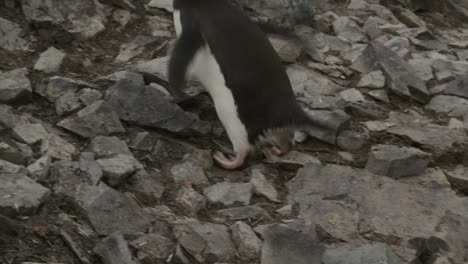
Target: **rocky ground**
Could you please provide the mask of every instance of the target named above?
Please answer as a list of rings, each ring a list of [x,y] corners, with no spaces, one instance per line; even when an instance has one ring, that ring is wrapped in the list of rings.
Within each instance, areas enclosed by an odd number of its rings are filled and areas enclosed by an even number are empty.
[[[274,164],[263,162],[261,156],[254,157],[242,171],[224,171],[212,163],[211,150],[231,148],[209,98],[198,84],[189,81],[186,91],[193,99],[182,105],[175,104],[167,91],[166,62],[174,35],[171,10],[172,1],[118,0],[48,0],[28,1],[2,0],[0,8],[0,263],[226,263],[303,264],[446,263],[459,264],[468,262],[468,28],[468,2],[463,0],[436,1],[332,0],[303,1],[240,0],[236,2],[255,20],[276,30],[269,37],[284,63],[296,94],[304,108],[330,124],[334,131],[309,130],[297,135],[298,144],[292,152]]]

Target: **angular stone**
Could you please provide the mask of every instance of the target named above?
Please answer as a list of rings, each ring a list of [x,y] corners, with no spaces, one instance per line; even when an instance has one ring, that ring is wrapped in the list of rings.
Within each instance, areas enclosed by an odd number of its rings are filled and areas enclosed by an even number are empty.
[[[412,66],[403,60],[396,54],[377,41],[371,41],[361,57],[353,63],[352,68],[362,73],[365,73],[376,70],[379,68],[384,72],[387,82],[386,82],[388,89],[401,96],[411,98],[422,103],[427,103],[430,99],[430,94],[424,82],[418,77],[416,72]]]
[[[132,152],[129,149],[126,143],[118,138],[114,136],[109,137],[105,136],[96,136],[91,142],[89,146],[89,150],[95,153],[98,158],[106,158],[115,156],[119,154],[130,156],[133,156]]]
[[[80,81],[65,77],[55,76],[50,78],[48,84],[43,91],[37,91],[42,95],[47,98],[51,102],[55,102],[59,98],[64,95],[70,93],[74,93],[78,91],[78,89],[86,85],[85,83],[81,83]]]
[[[312,93],[318,93],[326,95],[331,95],[343,90],[343,88],[328,79],[315,71],[311,70],[295,64],[294,64],[287,67],[286,71],[290,78],[293,89],[296,94]]]
[[[358,90],[354,88],[350,88],[339,93],[339,94],[344,101],[352,103],[353,102],[361,102],[365,101],[365,99],[361,92]]]
[[[212,155],[210,150],[196,149],[195,149],[190,153],[183,157],[185,161],[190,161],[206,170],[210,170],[213,166],[213,160]]]
[[[429,109],[439,113],[444,113],[451,117],[461,117],[468,113],[468,99],[463,98],[455,96],[443,95],[436,95],[424,108]]]
[[[187,219],[186,221],[176,224],[174,228],[174,234],[179,244],[193,257],[198,261],[204,263],[212,254],[215,258],[215,260],[222,261],[228,260],[236,254],[235,246],[230,235],[229,230],[226,226],[217,224],[200,222],[195,219]]]
[[[435,156],[442,155],[453,150],[455,144],[463,145],[468,143],[468,137],[464,131],[451,129],[447,127],[428,124],[418,124],[397,125],[387,129],[388,133],[409,137],[413,141],[422,145],[430,149]]]
[[[29,79],[27,76],[29,73],[28,69],[24,68],[19,68],[11,71],[0,73],[0,102],[8,103],[18,101],[23,99],[27,100],[31,98],[32,92],[31,84]]]
[[[272,35],[268,37],[273,47],[280,57],[283,62],[292,63],[296,62],[297,58],[300,56],[301,52],[301,47],[295,42],[286,38],[276,35]]]
[[[418,184],[427,188],[444,189],[450,189],[450,184],[448,180],[444,171],[438,168],[428,168],[424,173],[419,176],[405,178],[400,180],[401,182],[408,183]]]
[[[167,69],[168,61],[169,63],[169,58],[168,56],[166,57],[162,57],[158,58],[148,61],[140,63],[136,65],[132,68],[132,71],[142,73],[145,77],[145,79],[149,79],[155,81],[157,80],[168,81]]]
[[[102,94],[97,90],[89,88],[84,88],[77,93],[77,95],[79,99],[83,104],[87,106],[101,99],[102,98]]]
[[[214,203],[221,203],[227,206],[232,205],[238,202],[246,205],[250,204],[250,200],[253,192],[253,187],[251,183],[240,183],[222,182],[214,185],[210,187],[204,189],[204,194],[209,202]]]
[[[128,246],[127,242],[121,233],[117,231],[111,234],[100,242],[100,243],[96,245],[93,251],[97,255],[98,255],[104,264],[137,264],[137,262],[133,260],[131,251]]]
[[[414,13],[410,10],[403,8],[399,7],[395,7],[395,12],[394,13],[402,23],[403,23],[409,27],[422,27],[426,26],[426,25],[425,21],[420,18]]]
[[[426,82],[434,78],[434,77],[431,65],[431,61],[428,59],[411,59],[407,62],[415,69],[417,76],[422,80]]]
[[[203,185],[209,182],[202,168],[190,161],[187,161],[180,164],[175,165],[169,170],[173,178],[175,183],[181,184],[190,183],[196,185]]]
[[[34,70],[39,71],[41,71],[47,73],[51,73],[58,72],[61,68],[64,60],[66,56],[66,54],[59,50],[54,47],[51,47],[45,51],[41,54],[39,58],[36,62],[34,66]]]
[[[118,82],[107,91],[106,100],[114,109],[121,119],[134,124],[158,128],[163,128],[173,132],[179,132],[190,127],[194,119],[186,113],[177,105],[167,100],[162,92],[157,89],[150,86],[138,86],[124,80]]]
[[[16,174],[25,173],[26,171],[27,170],[23,167],[25,166],[17,165],[15,164],[4,160],[0,160],[0,173],[5,174],[7,173],[12,174]]]
[[[308,129],[307,132],[309,135],[331,144],[336,144],[336,138],[343,126],[347,124],[350,118],[344,111],[338,110],[333,111],[313,110],[308,110],[307,113],[321,121],[323,123],[327,125],[328,129],[312,128]]]
[[[401,37],[395,37],[384,43],[384,45],[391,50],[396,53],[399,57],[403,58],[407,58],[410,52],[410,43],[408,39],[409,38]]]
[[[78,110],[81,106],[79,99],[75,93],[67,93],[58,98],[56,102],[56,111],[58,115],[66,115],[74,112]]]
[[[353,151],[361,149],[364,145],[366,143],[365,140],[361,134],[352,131],[346,130],[339,134],[339,135],[337,139],[337,145],[342,149],[349,151]]]
[[[23,1],[21,2],[23,12],[27,20],[41,30],[42,37],[49,37],[61,42],[71,41],[70,36],[79,39],[87,39],[94,36],[105,28],[104,24],[106,20],[102,5],[96,1],[90,0],[86,0],[78,2],[71,0],[40,0],[35,2]],[[68,34],[63,34],[65,30]]]
[[[30,44],[23,37],[22,39],[23,33],[21,27],[17,24],[6,19],[0,17],[0,47],[6,50],[11,51],[24,51],[29,49]]]
[[[79,112],[59,122],[57,125],[86,138],[91,138],[100,135],[109,135],[111,134],[125,132],[125,130],[120,122],[117,115],[107,103],[103,101],[96,101],[96,102],[79,111]]]
[[[51,191],[23,174],[10,174],[0,173],[0,215],[3,215],[11,217],[18,215],[31,214],[38,208]]]
[[[197,192],[192,188],[188,187],[181,187],[178,192],[175,201],[176,206],[183,211],[190,215],[196,215],[197,212],[205,208],[206,204],[205,197]]]
[[[387,94],[384,90],[376,90],[366,93],[375,99],[386,103],[390,103],[390,100]]]
[[[450,95],[458,96],[463,98],[468,99],[468,74],[464,74],[466,75],[460,76],[455,80],[449,83],[444,93]]]
[[[377,176],[367,171],[336,165],[310,165],[305,168],[299,170],[297,176],[287,184],[289,191],[289,202],[298,204],[300,212],[300,217],[314,223],[319,228],[333,237],[347,241],[357,239],[362,236],[370,240],[386,242],[390,244],[399,245],[402,241],[420,237],[429,237],[436,234],[438,225],[448,210],[461,213],[465,205],[454,203],[460,199],[451,192],[401,183],[387,177]],[[347,214],[355,216],[348,220]]]
[[[119,71],[117,72],[113,72],[115,73],[102,77],[100,77],[99,80],[105,80],[115,82],[117,82],[121,80],[127,80],[137,85],[143,85],[146,83],[142,74],[129,71]]]
[[[155,172],[150,174],[144,170],[139,170],[133,174],[129,180],[128,186],[131,191],[141,200],[158,201],[162,196],[165,190],[164,186],[162,184],[159,180],[161,176]]]
[[[0,139],[0,159],[11,162],[15,164],[22,165],[26,165],[31,157],[32,157],[32,150],[28,147],[17,142],[13,141],[4,141]]]
[[[394,253],[393,253],[391,248],[389,246],[382,243],[365,244],[355,243],[351,243],[340,246],[335,246],[337,247],[327,249],[324,254],[321,263],[326,264],[339,264],[343,263],[352,264],[373,264],[377,263],[394,264],[401,264],[406,263]]]
[[[276,190],[271,182],[267,180],[261,171],[257,169],[253,169],[251,174],[252,174],[250,182],[252,184],[254,192],[265,197],[274,202],[279,202],[278,198],[278,194]]]
[[[342,37],[352,42],[362,42],[367,41],[367,37],[363,31],[355,21],[348,17],[339,17],[333,24],[333,28],[335,32],[338,36]]]
[[[324,249],[324,248],[320,243],[304,233],[291,229],[283,225],[275,225],[265,230],[267,231],[263,234],[264,240],[264,244],[262,250],[261,263],[276,264],[292,263],[299,264],[321,263],[321,259]]]
[[[43,125],[39,123],[19,122],[13,129],[13,133],[16,138],[30,145],[42,140],[48,137],[49,134],[46,130]]]
[[[384,77],[382,70],[379,70],[371,72],[364,76],[362,78],[357,85],[358,87],[375,88],[383,88],[385,85],[385,75]]]
[[[231,231],[233,240],[241,259],[248,259],[253,260],[257,259],[260,255],[262,247],[262,242],[255,234],[251,227],[243,222],[239,221],[230,226]]]
[[[245,220],[250,219],[261,220],[265,219],[266,220],[272,219],[272,218],[267,211],[258,205],[249,205],[251,206],[233,207],[226,209],[217,210],[216,215],[223,220],[232,221]]]
[[[451,129],[464,129],[464,125],[463,122],[455,118],[451,118],[449,121],[448,127]]]
[[[157,234],[149,233],[151,234],[146,234],[132,241],[131,241],[130,245],[137,250],[137,259],[142,263],[154,263],[163,262],[167,260],[174,251],[176,245],[168,238]]]
[[[118,186],[124,182],[128,176],[129,176],[137,170],[144,167],[132,156],[120,154],[117,155],[109,158],[104,158],[97,160],[97,161],[102,168],[106,181],[110,186],[114,187]]]
[[[42,155],[47,155],[54,159],[61,160],[71,160],[73,155],[76,151],[76,147],[62,138],[54,134],[49,134],[42,142],[40,150]]]
[[[148,4],[149,7],[157,8],[162,9],[164,9],[170,12],[174,11],[173,10],[173,5],[172,1],[168,0],[151,0]]]
[[[378,175],[388,176],[396,179],[409,176],[417,176],[424,172],[428,165],[429,164],[431,155],[418,149],[409,147],[400,147],[392,145],[377,145],[372,147],[366,166],[367,170]]]
[[[387,23],[388,22],[377,17],[372,16],[368,18],[364,24],[363,29],[369,38],[372,40],[376,39],[384,35],[384,33],[380,28],[380,26]]]
[[[122,45],[119,53],[115,60],[115,62],[119,63],[120,62],[125,62],[139,55],[144,52],[146,46],[150,44],[153,44],[156,40],[156,38],[142,35],[139,35],[130,42]]]
[[[462,166],[458,166],[457,168],[451,171],[447,171],[446,175],[448,180],[454,188],[462,192],[467,193],[468,191],[468,168]]]

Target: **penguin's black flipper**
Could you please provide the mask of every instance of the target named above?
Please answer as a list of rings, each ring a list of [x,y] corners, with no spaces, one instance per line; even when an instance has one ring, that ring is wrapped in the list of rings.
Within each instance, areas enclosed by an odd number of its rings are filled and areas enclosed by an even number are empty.
[[[184,27],[182,32],[173,49],[168,66],[168,77],[170,93],[172,94],[176,102],[180,102],[185,101],[188,97],[182,90],[185,83],[185,78],[188,66],[194,57],[198,49],[202,48],[203,42],[201,34],[196,30],[195,26],[187,23]]]

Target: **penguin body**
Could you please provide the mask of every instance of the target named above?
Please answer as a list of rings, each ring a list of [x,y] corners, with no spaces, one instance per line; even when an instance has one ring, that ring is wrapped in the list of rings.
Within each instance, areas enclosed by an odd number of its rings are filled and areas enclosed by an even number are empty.
[[[174,22],[177,38],[169,63],[169,84],[174,94],[179,91],[187,78],[195,78],[206,88],[213,100],[217,114],[233,146],[235,156],[230,158],[219,152],[214,155],[214,159],[224,168],[233,169],[242,166],[246,157],[256,146],[262,149],[268,159],[273,159],[289,150],[295,129],[312,125],[322,125],[312,120],[298,105],[288,77],[278,55],[265,34],[248,17],[226,0],[174,0]]]

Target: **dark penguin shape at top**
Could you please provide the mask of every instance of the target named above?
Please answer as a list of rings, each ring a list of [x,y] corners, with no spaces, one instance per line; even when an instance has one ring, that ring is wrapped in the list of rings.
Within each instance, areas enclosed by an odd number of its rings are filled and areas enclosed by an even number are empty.
[[[176,29],[177,39],[171,54],[168,72],[171,92],[178,98],[181,94],[181,89],[187,77],[199,80],[207,90],[213,100],[218,117],[223,125],[232,144],[235,156],[231,158],[220,152],[216,152],[213,157],[225,169],[234,169],[242,166],[247,156],[255,147],[260,148],[268,159],[272,160],[289,151],[293,140],[294,130],[313,126],[324,127],[326,126],[307,115],[297,103],[290,81],[278,56],[264,32],[236,7],[226,0],[174,0],[174,24]]]

